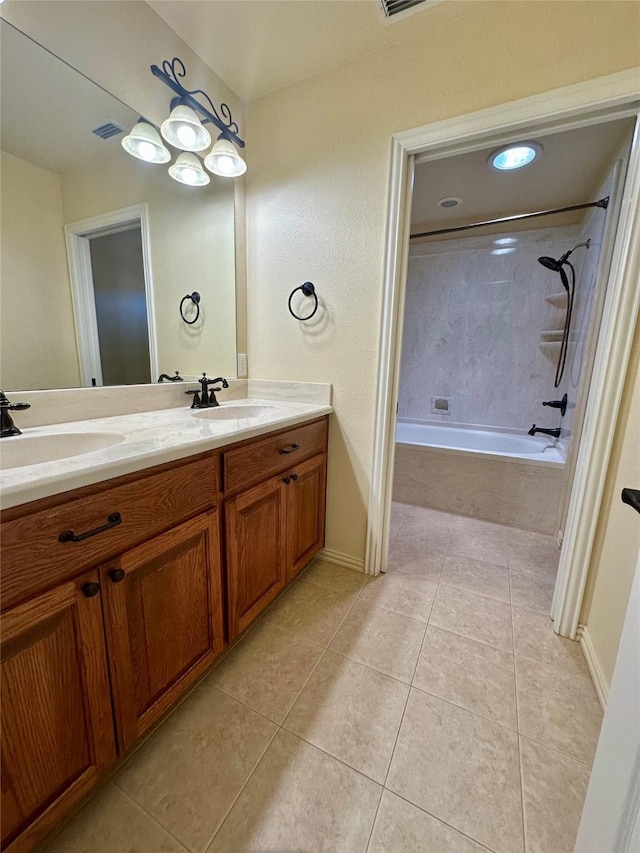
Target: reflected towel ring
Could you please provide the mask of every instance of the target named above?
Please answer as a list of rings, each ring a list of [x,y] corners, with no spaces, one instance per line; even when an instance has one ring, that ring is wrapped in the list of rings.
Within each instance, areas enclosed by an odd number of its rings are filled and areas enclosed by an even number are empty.
[[[181,317],[186,324],[192,325],[197,321],[200,315],[200,304],[201,297],[199,293],[194,291],[194,292],[183,297],[180,303],[180,313]],[[183,306],[186,300],[190,300],[196,307],[196,312],[195,316],[192,320],[188,320],[185,316],[183,310]]]
[[[289,310],[292,316],[296,319],[304,322],[309,320],[314,316],[318,309],[318,297],[312,282],[306,282],[293,290],[289,296],[288,305]],[[294,295],[299,289],[307,297],[312,296],[316,302],[311,313],[305,317],[298,316],[293,310],[291,306],[292,299]]]

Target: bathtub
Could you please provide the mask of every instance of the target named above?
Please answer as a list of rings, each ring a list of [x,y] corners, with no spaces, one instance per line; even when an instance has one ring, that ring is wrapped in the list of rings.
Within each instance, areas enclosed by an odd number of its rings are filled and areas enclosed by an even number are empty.
[[[460,514],[549,534],[555,533],[564,483],[565,462],[561,447],[551,438],[487,429],[472,428],[399,419],[397,425],[393,496],[397,501]]]

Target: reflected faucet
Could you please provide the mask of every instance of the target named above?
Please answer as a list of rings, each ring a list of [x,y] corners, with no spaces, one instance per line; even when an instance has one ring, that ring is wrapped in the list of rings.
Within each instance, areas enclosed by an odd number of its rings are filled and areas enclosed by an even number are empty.
[[[528,435],[534,436],[538,433],[548,435],[554,438],[558,439],[561,434],[561,427],[553,428],[539,428],[534,424],[528,432]]]
[[[157,381],[160,383],[166,380],[174,382],[179,381],[183,381],[183,378],[179,374],[179,370],[176,370],[174,376],[170,376],[164,373],[160,375]]]

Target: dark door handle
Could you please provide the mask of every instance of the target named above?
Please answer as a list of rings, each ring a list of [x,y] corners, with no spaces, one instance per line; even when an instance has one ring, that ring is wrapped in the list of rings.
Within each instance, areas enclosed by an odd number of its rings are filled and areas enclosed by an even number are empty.
[[[66,530],[61,533],[57,539],[61,542],[78,542],[98,534],[121,524],[123,519],[119,511],[109,514],[107,523],[81,534],[76,534],[71,530]]]
[[[640,513],[640,490],[627,488],[623,488],[621,496],[623,503],[627,504]]]
[[[94,582],[86,582],[82,587],[82,591],[85,597],[89,598],[93,597],[99,593],[100,587],[98,583]]]
[[[282,448],[278,451],[280,455],[288,455],[299,449],[300,446],[296,443],[292,443],[287,450],[287,448]]]
[[[108,572],[108,576],[113,583],[118,583],[122,581],[125,576],[125,572],[120,568],[114,568]]]

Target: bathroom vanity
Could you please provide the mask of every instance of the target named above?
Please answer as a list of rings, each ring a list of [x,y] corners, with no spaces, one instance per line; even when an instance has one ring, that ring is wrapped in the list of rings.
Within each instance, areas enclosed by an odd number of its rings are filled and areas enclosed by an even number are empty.
[[[194,413],[176,409],[128,416],[139,434],[126,435],[127,416],[102,420],[126,438],[108,449],[68,459],[75,481],[92,480],[83,486],[59,492],[46,465],[34,465],[36,484],[29,483],[28,468],[19,468],[24,495],[50,491],[43,497],[20,504],[15,485],[7,490],[12,505],[2,511],[2,721],[3,727],[2,850],[29,851],[136,743],[208,669],[225,647],[246,629],[311,560],[324,543],[328,406],[280,404],[267,415],[255,418],[225,417],[232,407],[220,406],[221,415],[198,421]],[[181,458],[150,465],[164,450],[148,437],[151,415],[166,435],[168,422],[174,422],[172,439],[163,453]],[[113,477],[118,464],[137,465],[146,467]],[[148,452],[136,456],[132,449],[145,444]],[[97,430],[102,421],[86,421]]]

